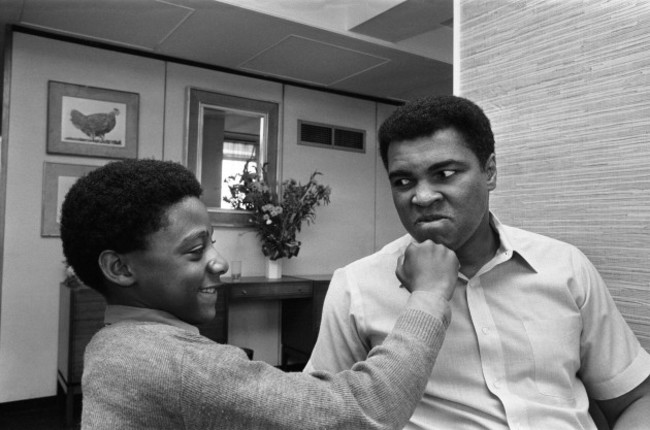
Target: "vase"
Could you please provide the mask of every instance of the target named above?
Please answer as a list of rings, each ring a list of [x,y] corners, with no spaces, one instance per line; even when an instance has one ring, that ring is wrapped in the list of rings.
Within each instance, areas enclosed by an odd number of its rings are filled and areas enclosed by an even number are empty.
[[[282,259],[272,260],[267,257],[266,260],[266,279],[280,279],[282,276]]]

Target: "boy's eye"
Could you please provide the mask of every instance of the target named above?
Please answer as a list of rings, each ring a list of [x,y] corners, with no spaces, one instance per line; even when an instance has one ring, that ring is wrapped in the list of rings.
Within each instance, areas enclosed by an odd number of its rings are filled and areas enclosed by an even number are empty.
[[[200,245],[189,250],[188,254],[195,256],[201,256],[203,253],[205,249],[206,248],[202,245]]]
[[[411,180],[407,178],[399,178],[394,180],[393,181],[393,186],[396,187],[403,187],[408,186],[411,182]]]

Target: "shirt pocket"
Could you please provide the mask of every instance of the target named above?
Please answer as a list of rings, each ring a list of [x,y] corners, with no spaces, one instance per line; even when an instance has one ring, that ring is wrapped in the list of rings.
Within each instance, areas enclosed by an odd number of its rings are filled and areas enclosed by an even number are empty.
[[[549,320],[535,320],[523,322],[532,351],[534,364],[534,380],[539,393],[543,395],[567,399],[575,398],[574,386],[580,361],[580,346],[581,320],[579,316],[571,316]]]

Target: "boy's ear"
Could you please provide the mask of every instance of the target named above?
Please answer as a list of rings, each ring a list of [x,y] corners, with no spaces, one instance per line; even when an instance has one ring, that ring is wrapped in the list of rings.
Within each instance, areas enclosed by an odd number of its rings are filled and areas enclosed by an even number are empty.
[[[122,255],[112,250],[104,250],[99,257],[99,265],[105,277],[111,282],[120,286],[127,287],[132,285],[135,281],[135,279]]]

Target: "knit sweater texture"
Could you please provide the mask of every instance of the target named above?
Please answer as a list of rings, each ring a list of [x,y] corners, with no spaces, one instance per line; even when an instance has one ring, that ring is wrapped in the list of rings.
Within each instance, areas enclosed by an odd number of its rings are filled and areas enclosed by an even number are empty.
[[[82,430],[149,429],[153,430],[182,429],[208,430],[213,429],[400,429],[407,421],[421,397],[444,337],[448,320],[416,309],[407,309],[398,320],[392,332],[383,343],[372,350],[366,361],[358,363],[351,369],[335,374],[325,372],[303,373],[286,373],[264,362],[250,361],[242,350],[234,346],[219,344],[198,334],[170,325],[155,322],[125,321],[105,327],[96,334],[86,349],[82,382],[83,399]]]

